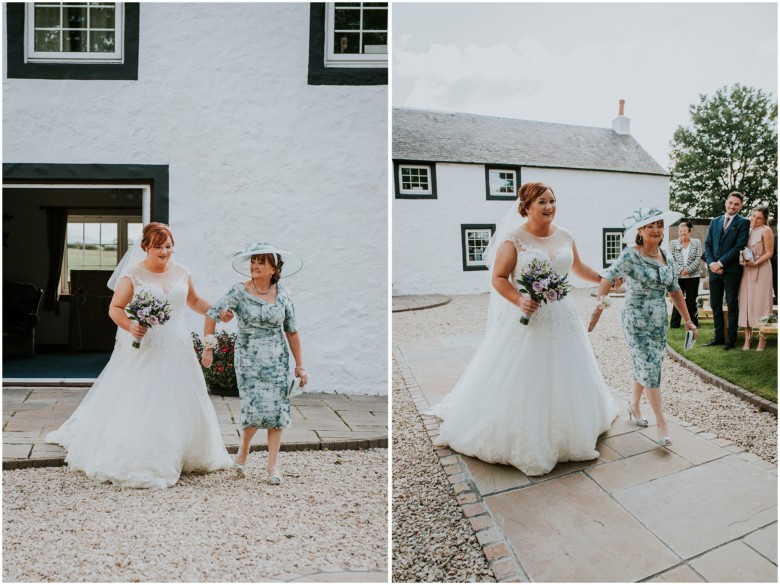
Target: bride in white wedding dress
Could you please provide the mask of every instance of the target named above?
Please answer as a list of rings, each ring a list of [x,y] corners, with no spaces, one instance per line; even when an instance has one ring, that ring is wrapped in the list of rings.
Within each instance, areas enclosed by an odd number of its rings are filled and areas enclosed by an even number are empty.
[[[232,463],[223,443],[216,414],[210,399],[185,320],[185,305],[203,315],[211,305],[195,293],[187,268],[172,261],[173,238],[168,226],[155,222],[145,226],[141,242],[134,247],[146,250],[146,258],[138,264],[130,253],[121,263],[109,284],[115,291],[109,314],[119,327],[115,347],[109,362],[72,416],[57,430],[47,435],[46,442],[60,444],[68,450],[66,461],[71,469],[83,471],[90,478],[124,487],[139,488],[165,488],[176,484],[181,473],[229,468]],[[147,330],[128,318],[124,310],[134,293],[143,289],[170,304],[171,316],[168,321]],[[132,346],[133,337],[142,339],[139,350]]]
[[[559,275],[572,272],[586,281],[600,283],[599,273],[581,261],[570,232],[554,224],[556,201],[553,191],[544,183],[527,183],[519,189],[518,210],[501,222],[487,251],[492,268],[492,290],[485,339],[454,389],[428,412],[443,419],[436,443],[487,462],[513,465],[529,476],[544,475],[552,470],[557,462],[591,460],[600,456],[595,447],[598,437],[609,428],[617,413],[613,398],[600,373],[583,323],[572,300],[568,297],[542,305],[519,293],[514,283],[532,260],[547,260]],[[528,221],[506,233],[506,224],[518,223],[517,212]],[[530,315],[529,325],[522,325],[519,320],[523,312]]]

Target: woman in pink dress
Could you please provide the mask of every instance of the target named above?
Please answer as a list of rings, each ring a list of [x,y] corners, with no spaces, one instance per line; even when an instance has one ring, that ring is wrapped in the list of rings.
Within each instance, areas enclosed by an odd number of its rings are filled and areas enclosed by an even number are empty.
[[[744,269],[739,292],[739,314],[738,325],[745,328],[745,339],[743,350],[750,350],[752,329],[759,326],[760,317],[773,313],[773,297],[772,270],[769,260],[773,257],[774,241],[772,229],[768,227],[768,206],[757,206],[752,210],[750,218],[751,227],[747,247],[751,251],[752,259],[742,261]],[[756,350],[761,351],[765,350],[766,340],[764,334],[760,334]]]

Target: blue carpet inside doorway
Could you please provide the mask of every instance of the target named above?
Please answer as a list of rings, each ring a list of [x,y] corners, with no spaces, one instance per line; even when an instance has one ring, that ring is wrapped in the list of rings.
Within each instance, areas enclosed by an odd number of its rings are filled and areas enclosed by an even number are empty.
[[[111,355],[110,351],[95,353],[46,353],[24,358],[3,358],[2,374],[3,378],[96,378],[101,372],[109,361]]]

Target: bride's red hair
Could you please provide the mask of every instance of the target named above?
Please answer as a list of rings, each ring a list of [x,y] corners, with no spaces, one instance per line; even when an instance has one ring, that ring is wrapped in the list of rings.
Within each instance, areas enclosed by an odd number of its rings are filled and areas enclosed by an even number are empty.
[[[142,250],[147,251],[151,248],[163,245],[170,236],[172,245],[174,241],[173,235],[170,229],[166,224],[158,222],[151,222],[145,226],[142,233],[141,248]]]
[[[535,182],[533,183],[526,183],[521,186],[518,191],[518,212],[523,217],[527,217],[527,209],[533,202],[536,199],[549,190],[555,198],[554,190],[543,182]]]

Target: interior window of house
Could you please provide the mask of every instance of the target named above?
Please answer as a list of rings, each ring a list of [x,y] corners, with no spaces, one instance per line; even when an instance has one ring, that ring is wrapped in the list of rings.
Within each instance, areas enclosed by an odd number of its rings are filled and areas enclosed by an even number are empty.
[[[388,57],[388,4],[383,2],[376,3],[368,2],[337,2],[327,4],[326,21],[327,41],[325,61],[325,67],[387,67]]]
[[[623,247],[622,240],[623,230],[619,228],[604,228],[603,235],[603,267],[606,267],[613,263],[620,256]]]
[[[54,62],[121,63],[123,58],[123,3],[85,2],[37,2],[26,4],[26,57],[28,62]]]
[[[60,294],[71,294],[71,272],[75,270],[95,270],[112,272],[124,254],[141,234],[143,227],[141,217],[71,215],[68,219],[67,240],[63,261],[60,285]]]

